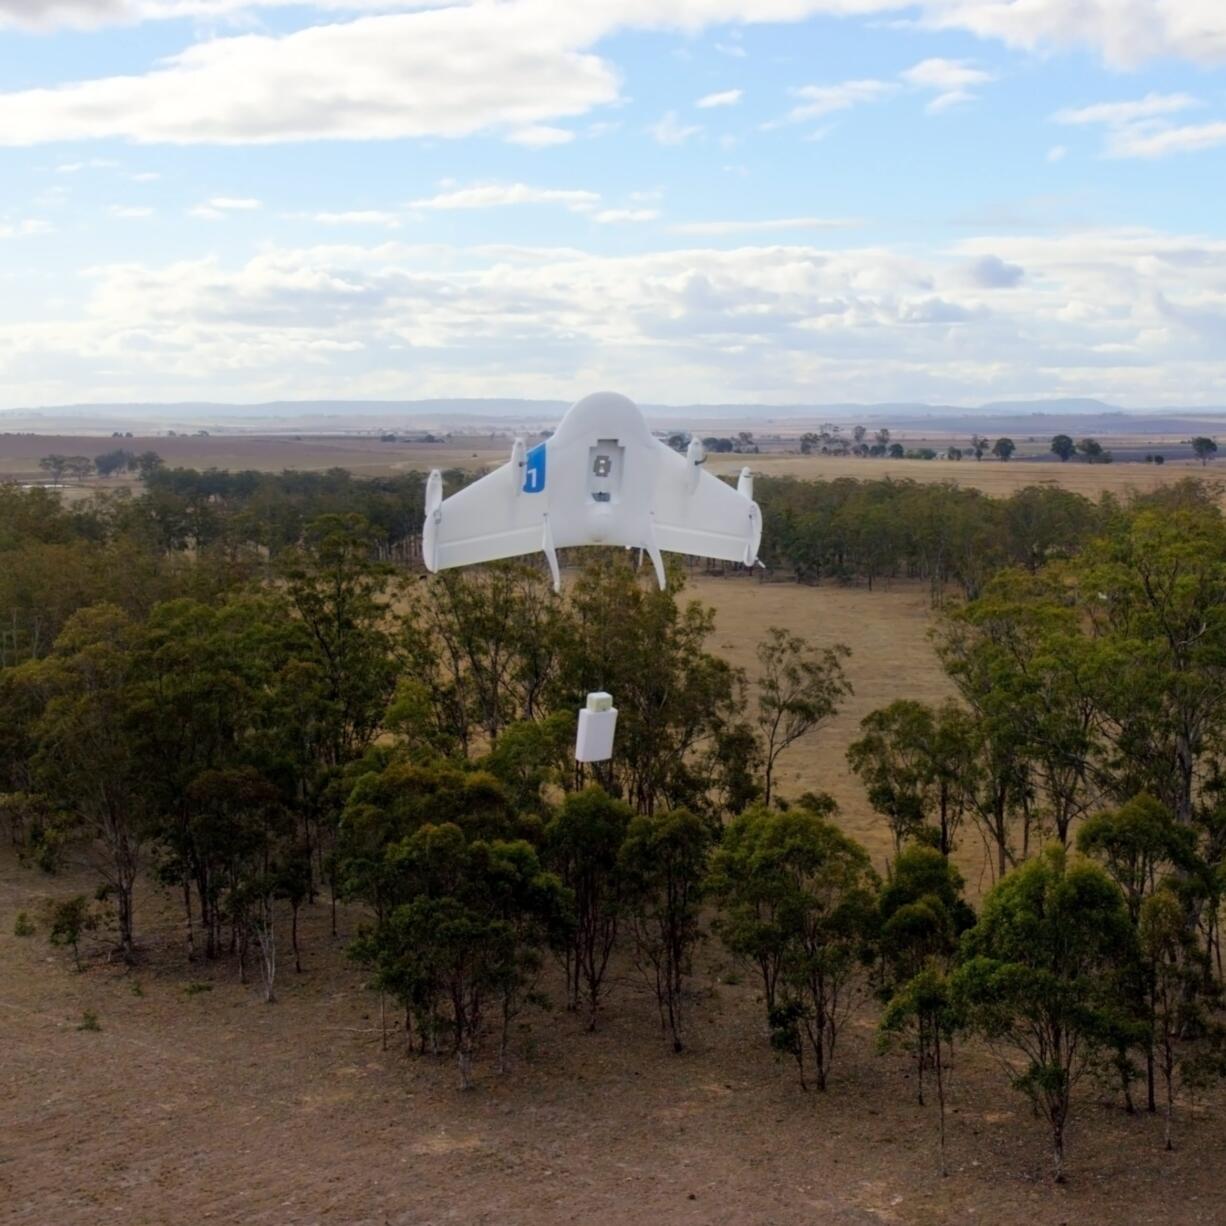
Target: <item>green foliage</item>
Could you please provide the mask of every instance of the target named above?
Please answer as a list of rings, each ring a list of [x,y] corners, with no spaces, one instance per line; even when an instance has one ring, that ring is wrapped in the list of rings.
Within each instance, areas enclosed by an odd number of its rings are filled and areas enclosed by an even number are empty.
[[[1176,870],[1191,871],[1195,866],[1195,834],[1190,828],[1176,824],[1170,810],[1150,796],[1141,793],[1117,810],[1102,812],[1086,820],[1078,831],[1077,846],[1081,852],[1099,861],[1124,893],[1133,924],[1138,924],[1145,896],[1157,888],[1167,874]]]
[[[1196,436],[1191,441],[1193,452],[1203,465],[1217,454],[1218,446],[1213,439],[1203,436]]]
[[[80,895],[53,904],[50,910],[49,941],[54,946],[71,948],[77,971],[82,969],[79,950],[80,941],[85,934],[96,930],[99,925],[99,917],[86,896]]]
[[[34,935],[36,931],[36,927],[26,911],[18,911],[16,915],[13,930],[16,937],[22,938]]]
[[[764,747],[764,804],[771,804],[774,769],[780,754],[802,736],[829,720],[852,690],[842,667],[842,661],[851,654],[844,645],[821,649],[814,648],[801,637],[779,627],[770,627],[757,648],[759,666],[757,722]]]
[[[621,862],[622,851],[634,814],[628,805],[593,786],[567,796],[545,831],[545,859],[573,896],[575,923],[570,940],[561,949],[568,987],[568,1007],[578,1010],[582,996],[586,1005],[589,1030],[595,1028],[609,962],[626,907],[628,884]]]
[[[377,987],[392,994],[415,1017],[425,1039],[446,1034],[457,1057],[464,1089],[472,1085],[472,1067],[480,1049],[488,1007],[495,1002],[501,1010],[504,1057],[510,1023],[539,972],[543,949],[565,937],[571,900],[558,878],[542,869],[534,849],[527,842],[469,839],[458,825],[424,825],[394,848],[395,865],[406,883],[405,898],[354,944],[353,954],[372,969]]]
[[[1062,848],[1052,847],[1000,880],[986,897],[978,923],[963,936],[960,962],[953,976],[954,999],[971,1030],[1023,1061],[1013,1085],[1029,1097],[1051,1127],[1055,1179],[1063,1181],[1065,1131],[1075,1087],[1096,1052],[1114,1050],[1132,1023],[1124,986],[1139,952],[1123,893],[1101,868],[1085,860],[1070,859]]]
[[[1064,463],[1075,453],[1076,447],[1073,439],[1068,434],[1056,434],[1051,440],[1050,450]]]
[[[817,1088],[825,1090],[837,1039],[855,1000],[876,932],[875,892],[877,881],[864,850],[821,815],[801,806],[780,813],[757,805],[732,821],[712,859],[711,890],[723,909],[718,928],[729,951],[759,968],[768,1019],[786,1016],[799,1030],[794,1050],[804,1086],[806,1058],[814,1059]]]
[[[938,708],[904,698],[871,713],[861,721],[862,736],[847,751],[848,761],[864,783],[871,806],[888,820],[898,850],[908,838],[920,836],[926,824],[932,821],[938,847],[946,856],[953,850],[954,840],[968,802],[966,782],[974,776],[974,731],[966,712],[950,702]]]
[[[87,1009],[83,1011],[82,1020],[75,1028],[79,1031],[88,1032],[98,1032],[102,1030],[97,1013],[93,1010]]]
[[[699,912],[714,833],[709,823],[684,809],[634,817],[627,831],[619,857],[639,963],[649,970],[661,1017],[661,1026],[670,1034],[674,1052],[683,1050],[683,1016],[686,977],[689,973],[694,948],[700,938]]]

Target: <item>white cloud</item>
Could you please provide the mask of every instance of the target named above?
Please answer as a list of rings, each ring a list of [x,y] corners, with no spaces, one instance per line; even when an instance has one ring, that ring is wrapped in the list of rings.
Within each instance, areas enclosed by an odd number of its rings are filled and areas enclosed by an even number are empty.
[[[1066,50],[1087,48],[1115,64],[1127,66],[1158,57],[1177,57],[1201,63],[1226,62],[1226,10],[1219,0],[1007,0],[583,0],[518,0],[512,6],[521,16],[521,36],[559,25],[581,25],[586,46],[618,28],[678,29],[694,34],[709,26],[759,22],[792,22],[816,15],[851,17],[881,15],[916,20],[927,27],[959,30],[1028,50]],[[297,0],[0,0],[0,23],[40,29],[64,25],[90,27],[107,24],[189,17],[220,19],[292,4]],[[474,11],[474,29],[495,6],[469,0],[315,0],[315,9],[355,12],[444,8]],[[725,39],[715,47],[727,55],[745,54],[738,42]]]
[[[107,77],[48,89],[32,89],[0,94],[0,145],[26,145],[51,141],[114,137],[140,143],[248,144],[321,139],[377,139],[420,136],[458,137],[489,130],[524,134],[548,119],[582,114],[617,97],[619,81],[611,66],[579,49],[591,40],[589,22],[579,14],[547,24],[535,20],[531,0],[519,3],[483,4],[377,16],[308,28],[282,36],[247,34],[198,43],[143,75]]]
[[[809,85],[796,88],[790,92],[799,102],[786,116],[784,122],[803,122],[816,119],[863,104],[880,100],[895,92],[898,87],[895,83],[874,79],[860,79],[847,81],[832,85]],[[766,127],[777,126],[769,123]]]
[[[674,233],[692,236],[713,237],[747,233],[763,233],[776,231],[821,230],[853,228],[862,224],[858,219],[847,219],[807,217],[788,217],[782,218],[747,220],[723,220],[680,223],[669,228]]]
[[[117,167],[119,163],[115,160],[103,158],[92,158],[78,161],[62,163],[56,166],[56,172],[60,174],[76,174],[89,169],[108,169]]]
[[[744,93],[742,89],[737,88],[707,94],[696,101],[695,106],[701,109],[735,106],[742,100]]]
[[[1124,158],[1154,158],[1176,153],[1195,152],[1226,145],[1226,121],[1217,121],[1204,124],[1145,128],[1138,126],[1128,126],[1112,134],[1107,145],[1108,156]]]
[[[1054,121],[1067,125],[1101,125],[1107,129],[1105,156],[1119,158],[1155,158],[1175,153],[1194,152],[1226,144],[1226,121],[1176,125],[1168,117],[1202,106],[1201,101],[1185,93],[1165,94],[1152,92],[1139,99],[1094,104],[1085,107],[1061,110],[1052,116]]]
[[[686,125],[680,121],[675,111],[669,111],[657,121],[648,127],[648,131],[658,143],[668,146],[677,146],[683,144],[691,137],[701,133],[702,129],[701,125]]]
[[[255,199],[215,196],[188,210],[189,216],[204,220],[220,220],[233,213],[255,211],[262,207],[260,201]]]
[[[1151,92],[1139,99],[1100,103],[1077,108],[1066,108],[1055,113],[1052,118],[1058,123],[1069,125],[1102,124],[1110,126],[1118,126],[1169,115],[1202,106],[1199,100],[1185,93],[1164,94],[1156,92]]]
[[[521,183],[491,183],[475,185],[443,192],[432,197],[410,201],[409,208],[436,210],[459,210],[492,208],[519,205],[557,205],[576,212],[590,212],[598,206],[601,197],[596,193],[588,190],[540,188]]]
[[[1094,47],[1118,63],[1163,54],[1226,62],[1226,7],[1217,0],[1099,0],[1075,5],[1053,0],[664,0],[374,0],[317,0],[315,8],[345,12],[346,18],[281,34],[249,33],[204,40],[142,72],[0,94],[0,146],[111,138],[139,143],[250,144],[321,139],[457,138],[479,132],[499,133],[537,147],[563,140],[556,120],[583,115],[619,99],[619,74],[592,49],[622,29],[700,31],[713,25],[798,21],[816,14],[855,16],[918,13],[920,21],[1034,48]],[[238,15],[291,0],[0,0],[0,21],[42,27],[192,16]],[[867,95],[850,81],[842,86],[810,88],[794,118],[814,118],[881,96],[882,81]],[[937,111],[965,100],[983,73],[959,61],[932,61],[949,81],[928,104]],[[686,126],[665,117],[661,132],[684,133]]]
[[[570,249],[498,247],[466,249],[384,242],[267,249],[246,261],[215,258],[146,265],[133,263],[96,268],[80,296],[83,316],[34,318],[0,331],[0,404],[69,401],[80,398],[237,400],[401,395],[408,379],[422,396],[524,393],[573,398],[582,387],[613,385],[643,399],[686,402],[736,399],[787,402],[820,394],[822,400],[932,399],[953,402],[1031,395],[1095,395],[1129,404],[1211,402],[1220,397],[1220,352],[1226,332],[1226,241],[1132,229],[1017,235],[984,234],[922,255],[905,246],[744,245],[727,250],[705,246],[610,257]]]
[[[547,125],[532,125],[527,127],[510,132],[506,138],[509,142],[531,148],[542,148],[553,147],[573,142],[575,134],[569,130]]]
[[[1046,160],[1050,163],[1056,163],[1065,159],[1068,153],[1067,147],[1062,145],[1055,145],[1050,148],[1046,155]]]
[[[601,224],[640,223],[652,221],[659,217],[659,211],[655,209],[643,208],[611,208],[598,211],[593,216],[594,221]]]
[[[931,114],[940,113],[952,107],[975,99],[974,89],[993,80],[993,74],[975,67],[967,61],[938,58],[930,58],[918,63],[901,74],[902,81],[914,87],[934,91],[936,96],[927,104],[926,109]]]
[[[346,211],[325,211],[298,215],[323,225],[334,226],[380,226],[388,228],[397,228],[400,224],[401,219],[396,213],[379,210],[350,210]]]
[[[51,233],[54,228],[50,223],[42,219],[29,218],[18,221],[8,221],[0,220],[0,239],[11,239],[41,235]]]
[[[135,182],[154,182],[160,180],[162,176],[160,172],[148,171],[133,173],[130,177]]]
[[[153,216],[155,211],[152,207],[146,206],[122,205],[110,205],[109,212],[114,216],[122,219],[133,220],[146,219]]]

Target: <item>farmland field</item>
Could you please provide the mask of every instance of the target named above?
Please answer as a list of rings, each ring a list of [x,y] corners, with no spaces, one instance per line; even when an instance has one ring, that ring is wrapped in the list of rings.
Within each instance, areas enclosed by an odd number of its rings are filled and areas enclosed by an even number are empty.
[[[431,468],[476,470],[493,467],[508,459],[513,432],[454,435],[445,443],[385,442],[372,435],[222,435],[199,437],[152,435],[122,439],[82,435],[0,434],[0,480],[46,481],[38,459],[51,453],[92,457],[119,446],[137,453],[153,449],[171,466],[279,472],[283,470],[320,471],[339,466],[362,476],[383,476]],[[1218,467],[1184,459],[1160,465],[1140,463],[1090,464],[1021,455],[1006,463],[995,460],[902,460],[799,454],[794,439],[769,444],[759,455],[711,454],[707,462],[712,472],[734,475],[746,464],[758,474],[829,480],[840,478],[954,482],[1001,497],[1030,484],[1054,483],[1094,498],[1106,490],[1121,495],[1132,489],[1145,490],[1190,476],[1214,477]],[[101,481],[92,477],[81,488],[117,488],[132,484],[127,478]],[[907,447],[929,445],[943,453],[950,439],[907,438]]]

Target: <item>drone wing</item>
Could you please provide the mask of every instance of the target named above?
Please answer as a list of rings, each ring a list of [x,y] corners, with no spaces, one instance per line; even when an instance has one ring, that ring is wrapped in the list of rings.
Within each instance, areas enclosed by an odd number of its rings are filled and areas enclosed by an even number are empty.
[[[525,453],[522,442],[516,444],[511,461],[443,500],[441,474],[432,471],[427,487],[423,550],[424,561],[430,572],[544,551],[549,556],[551,567],[556,569],[556,557],[548,524],[547,505],[543,492],[547,444],[543,443]]]
[[[752,475],[745,468],[735,489],[699,467],[703,460],[695,448],[687,458],[669,450],[663,458],[657,473],[654,506],[654,526],[656,542],[661,550],[752,565],[756,561],[762,528],[760,511],[752,496]]]

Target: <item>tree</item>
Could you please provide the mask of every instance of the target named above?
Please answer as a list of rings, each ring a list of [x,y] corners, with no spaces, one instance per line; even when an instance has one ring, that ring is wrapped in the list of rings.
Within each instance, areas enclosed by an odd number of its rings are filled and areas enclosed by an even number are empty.
[[[1098,460],[1105,454],[1102,445],[1095,439],[1088,437],[1077,442],[1077,450],[1081,452],[1087,461],[1094,462]]]
[[[55,946],[69,946],[72,950],[75,967],[78,972],[82,970],[79,949],[79,943],[84,933],[95,930],[99,924],[99,918],[84,895],[78,895],[52,905],[49,935],[50,943]]]
[[[1131,922],[1138,930],[1145,900],[1176,871],[1188,878],[1197,869],[1194,831],[1175,822],[1169,809],[1151,797],[1141,793],[1115,811],[1103,811],[1087,819],[1078,832],[1078,850],[1100,862],[1125,895]],[[1138,966],[1135,981],[1136,1008],[1153,1019],[1157,1005],[1155,995],[1157,985],[1152,972],[1146,976]],[[1155,1110],[1155,1065],[1154,1034],[1148,1032],[1144,1040],[1148,1109]],[[1117,1060],[1128,1110],[1132,1110],[1130,1087],[1132,1070],[1125,1051],[1121,1051]],[[1186,912],[1183,927],[1188,928]]]
[[[893,459],[902,459],[905,455],[905,447],[900,443],[890,443],[887,450],[889,457]]]
[[[1202,436],[1197,436],[1190,441],[1194,453],[1201,462],[1203,466],[1217,454],[1218,446],[1213,439]]]
[[[942,1176],[947,1175],[945,1070],[954,1037],[964,1024],[952,992],[948,974],[935,965],[929,965],[907,982],[890,1000],[882,1016],[880,1031],[883,1041],[906,1036],[909,1031],[917,1052],[922,1086],[922,1070],[927,1059],[931,1059],[936,1082],[938,1105],[939,1170]],[[920,1106],[924,1102],[920,1090]]]
[[[650,969],[663,1030],[670,1034],[674,1053],[684,1050],[683,1025],[684,986],[694,948],[700,937],[699,912],[713,832],[710,824],[686,810],[673,810],[650,815],[639,815],[630,823],[620,854],[620,868],[625,877],[629,913],[639,961]]]
[[[615,758],[601,770],[610,790],[624,796],[637,812],[652,812],[658,805],[704,812],[710,808],[709,777],[703,767],[717,736],[740,716],[745,708],[743,674],[706,649],[714,627],[714,612],[697,602],[678,599],[684,573],[672,562],[667,590],[659,590],[647,569],[636,573],[626,550],[597,554],[570,586],[565,611],[556,631],[559,657],[555,678],[548,686],[547,707],[571,712],[582,705],[587,692],[597,688],[615,695],[619,712]]]
[[[1207,972],[1207,954],[1189,931],[1186,920],[1186,903],[1171,886],[1163,886],[1144,899],[1139,916],[1139,934],[1142,953],[1151,976],[1153,1042],[1157,1049],[1165,1086],[1164,1137],[1166,1150],[1173,1150],[1172,1130],[1175,1074],[1181,1070],[1189,1081],[1204,1080],[1207,1074],[1221,1076],[1226,1069],[1223,1057],[1223,1029],[1212,1015],[1212,1006],[1220,1003],[1218,987]]]
[[[731,953],[759,967],[773,1045],[796,1059],[802,1086],[806,1087],[806,1061],[813,1059],[817,1089],[825,1091],[838,1038],[855,1001],[861,970],[867,960],[875,928],[874,896],[877,883],[866,852],[809,803],[782,812],[757,805],[733,820],[712,860],[711,888],[723,909],[719,932]]]
[[[57,485],[61,484],[70,458],[55,452],[39,459],[39,467],[51,476],[53,484]]]
[[[990,440],[976,433],[971,435],[970,446],[977,461],[981,461],[984,454],[986,454],[991,447]]]
[[[870,714],[861,721],[862,736],[847,751],[847,760],[864,784],[872,807],[888,819],[897,850],[931,818],[935,818],[938,850],[949,856],[967,804],[966,783],[972,772],[972,732],[966,712],[949,702],[938,709],[912,700],[900,700]]]
[[[1066,462],[1075,452],[1076,446],[1073,439],[1066,434],[1057,434],[1051,438],[1050,449],[1062,462]]]
[[[1097,1052],[1116,1050],[1127,1016],[1120,983],[1137,956],[1136,938],[1122,893],[1101,869],[1087,861],[1071,860],[1064,848],[1053,847],[1000,880],[986,896],[978,923],[963,938],[961,958],[952,980],[954,1002],[965,1014],[969,1028],[993,1046],[1022,1059],[1023,1065],[1012,1084],[1029,1098],[1050,1125],[1054,1181],[1064,1182],[1066,1130],[1076,1085]]]
[[[594,786],[567,796],[544,832],[547,861],[573,895],[575,923],[572,936],[562,950],[568,986],[569,1008],[579,1008],[581,995],[586,998],[588,1030],[595,1030],[609,961],[626,905],[626,880],[621,865],[622,849],[634,814],[629,806]]]
[[[323,692],[318,716],[321,726],[318,738],[321,766],[334,767],[358,755],[375,736],[394,690],[397,662],[388,625],[389,575],[387,569],[371,560],[372,535],[369,525],[361,515],[324,515],[310,524],[304,548],[290,556],[284,569],[285,589],[296,614],[308,632],[312,646],[311,658],[322,676]]]
[[[86,840],[102,852],[96,863],[117,905],[119,950],[127,962],[135,958],[133,899],[138,873],[150,832],[147,777],[132,751],[133,720],[136,713],[133,675],[137,626],[115,606],[100,605],[79,611],[66,624],[49,659],[26,666],[28,679],[47,699],[35,727],[36,751],[32,768],[42,791],[59,804]]]
[[[1016,449],[1016,445],[1012,439],[1007,437],[1002,437],[997,439],[992,449],[994,455],[999,459],[1003,461],[1008,461],[1014,453]]]
[[[136,464],[136,458],[133,453],[124,449],[116,449],[99,455],[94,458],[94,466],[99,476],[108,478],[121,470],[129,470]]]
[[[1099,861],[1124,894],[1131,922],[1138,924],[1144,901],[1173,870],[1191,871],[1195,860],[1195,838],[1192,830],[1176,823],[1168,808],[1150,796],[1141,793],[1118,809],[1101,812],[1087,819],[1078,832],[1077,845],[1079,851]]]
[[[963,457],[963,450],[955,445],[951,445],[947,448],[946,459],[954,461],[960,461]]]
[[[505,1063],[510,1023],[539,971],[542,950],[564,930],[568,898],[557,877],[543,870],[532,846],[521,840],[469,840],[455,824],[424,825],[394,850],[396,869],[407,885],[407,898],[355,944],[355,957],[373,969],[376,986],[393,994],[422,1028],[422,1038],[437,1041],[439,1031],[449,1032],[464,1090],[472,1087],[474,1062],[478,1057],[490,1007],[497,1007],[501,1016],[500,1055]]]
[[[67,474],[77,481],[83,481],[93,472],[94,464],[92,460],[87,457],[79,456],[71,456],[65,462],[64,469]]]
[[[857,425],[853,427],[853,437],[856,444],[858,445],[863,443],[867,434],[867,430],[865,426],[861,425]]]
[[[775,768],[779,757],[794,742],[832,717],[852,690],[842,667],[842,660],[850,655],[849,649],[841,644],[822,649],[815,648],[802,638],[779,627],[770,627],[757,650],[759,665],[757,723],[764,742],[764,803],[771,804]]]
[[[962,897],[963,880],[959,871],[935,847],[913,842],[897,856],[879,898],[881,994],[888,1005],[881,1032],[903,1038],[916,1056],[917,1102],[924,1106],[924,1071],[935,1064],[942,1115],[944,1111],[943,1059],[942,1042],[951,1038],[953,1014],[946,977],[958,945],[958,936],[975,922],[974,913]]]
[[[142,481],[148,483],[153,475],[164,469],[165,463],[159,454],[151,450],[147,450],[135,457],[135,467]]]

